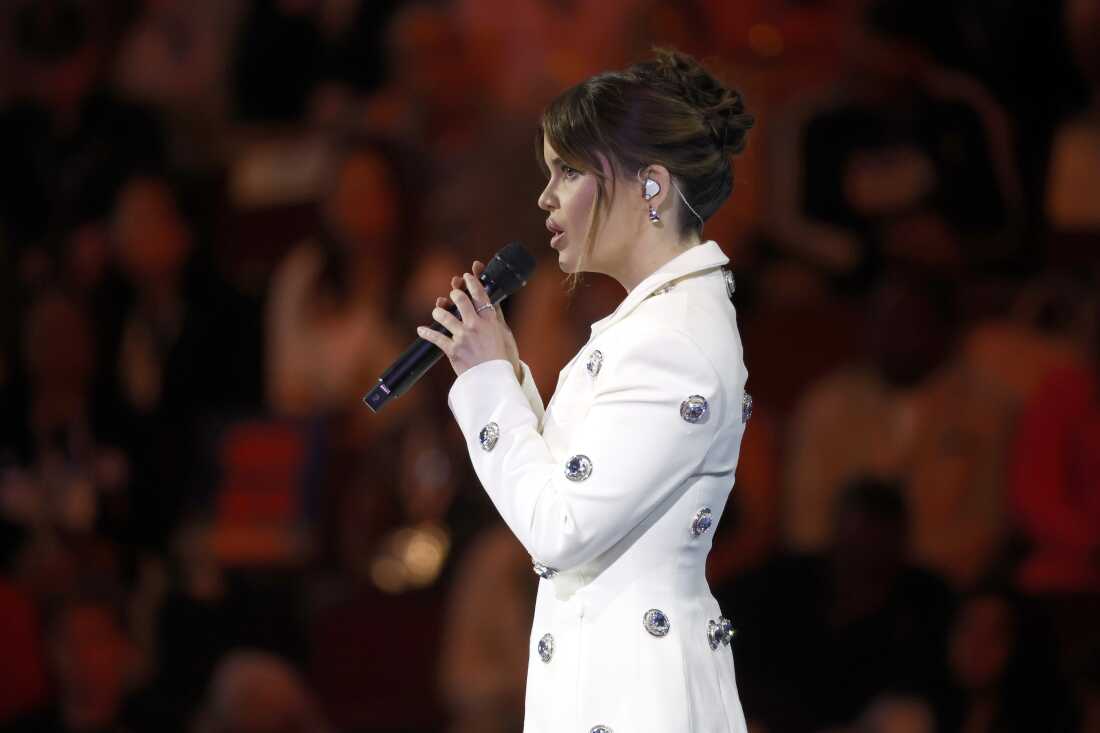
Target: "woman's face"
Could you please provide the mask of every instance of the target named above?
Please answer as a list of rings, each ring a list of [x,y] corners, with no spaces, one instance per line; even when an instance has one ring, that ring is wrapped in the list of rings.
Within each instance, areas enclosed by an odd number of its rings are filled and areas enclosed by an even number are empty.
[[[539,207],[548,212],[547,227],[551,232],[550,246],[558,252],[559,265],[563,272],[572,274],[580,271],[597,191],[597,178],[592,172],[576,170],[563,161],[548,141],[544,140],[543,155],[551,177],[538,200]],[[623,193],[630,189],[630,182],[618,180],[615,187],[618,192],[602,217],[592,251],[584,257],[583,271],[612,273],[620,269],[618,265],[628,254],[630,216]],[[605,169],[605,174],[611,173],[609,164]],[[640,197],[641,183],[637,186]]]

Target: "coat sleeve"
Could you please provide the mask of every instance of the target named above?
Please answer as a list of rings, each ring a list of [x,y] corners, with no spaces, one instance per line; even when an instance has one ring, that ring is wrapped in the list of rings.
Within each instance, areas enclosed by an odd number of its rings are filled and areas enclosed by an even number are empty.
[[[683,487],[687,479],[700,469],[722,422],[723,401],[718,374],[698,347],[685,335],[675,330],[652,330],[638,335],[617,354],[606,353],[588,412],[573,430],[565,456],[555,459],[539,431],[539,422],[506,360],[486,362],[464,372],[455,380],[448,402],[466,439],[475,471],[501,516],[534,559],[558,570],[567,570],[595,559],[642,522],[651,512]],[[681,417],[681,403],[694,394],[707,399],[708,414],[693,423]],[[566,464],[572,459],[590,465],[590,471],[567,475]],[[490,422],[496,425],[497,440],[482,441],[479,435]]]
[[[533,413],[535,414],[537,422],[541,425],[544,412],[544,406],[532,373],[527,363],[520,361],[523,374],[522,390]]]

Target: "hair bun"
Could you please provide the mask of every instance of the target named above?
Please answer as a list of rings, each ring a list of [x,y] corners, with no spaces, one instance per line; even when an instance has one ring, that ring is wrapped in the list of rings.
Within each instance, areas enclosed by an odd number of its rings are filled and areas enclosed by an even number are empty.
[[[679,96],[696,109],[710,130],[715,143],[720,148],[723,155],[730,156],[741,153],[746,145],[748,132],[754,125],[754,117],[746,112],[742,95],[737,91],[727,87],[693,57],[673,49],[656,48],[654,61],[641,67],[649,66],[658,81],[675,86]]]

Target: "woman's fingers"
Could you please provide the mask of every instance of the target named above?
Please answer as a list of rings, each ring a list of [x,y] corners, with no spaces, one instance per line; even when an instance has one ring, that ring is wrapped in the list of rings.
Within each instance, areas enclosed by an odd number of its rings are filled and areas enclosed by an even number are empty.
[[[452,302],[458,307],[459,315],[462,321],[472,324],[477,316],[474,306],[469,296],[464,292],[458,289],[454,289],[450,294]]]
[[[446,308],[450,303],[450,301],[442,297],[438,297],[435,303],[435,307],[442,308]]]
[[[467,283],[463,275],[457,275],[452,277],[450,284],[451,290],[461,290],[466,287],[467,292],[471,292]],[[475,260],[472,264],[472,272],[475,279],[485,270],[485,265],[479,261]],[[437,302],[440,307],[445,307],[450,302],[445,299],[440,299],[446,301],[441,305]]]
[[[490,303],[489,297],[484,287],[478,279],[472,274],[468,273],[463,276],[466,282],[467,290],[470,294],[472,300],[477,307]]]
[[[452,334],[456,334],[462,325],[458,318],[453,315],[442,307],[438,307],[432,310],[433,319],[445,328]]]
[[[453,354],[454,343],[451,339],[436,331],[423,326],[417,327],[417,333],[419,337],[433,344],[439,348],[450,358]]]

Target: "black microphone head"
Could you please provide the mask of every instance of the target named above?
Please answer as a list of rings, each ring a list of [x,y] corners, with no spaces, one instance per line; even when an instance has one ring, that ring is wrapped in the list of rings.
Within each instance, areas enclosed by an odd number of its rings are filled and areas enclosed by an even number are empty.
[[[487,265],[482,277],[493,285],[491,295],[494,302],[514,293],[524,286],[534,269],[536,262],[530,253],[526,251],[522,244],[514,241],[507,244],[496,253]]]

